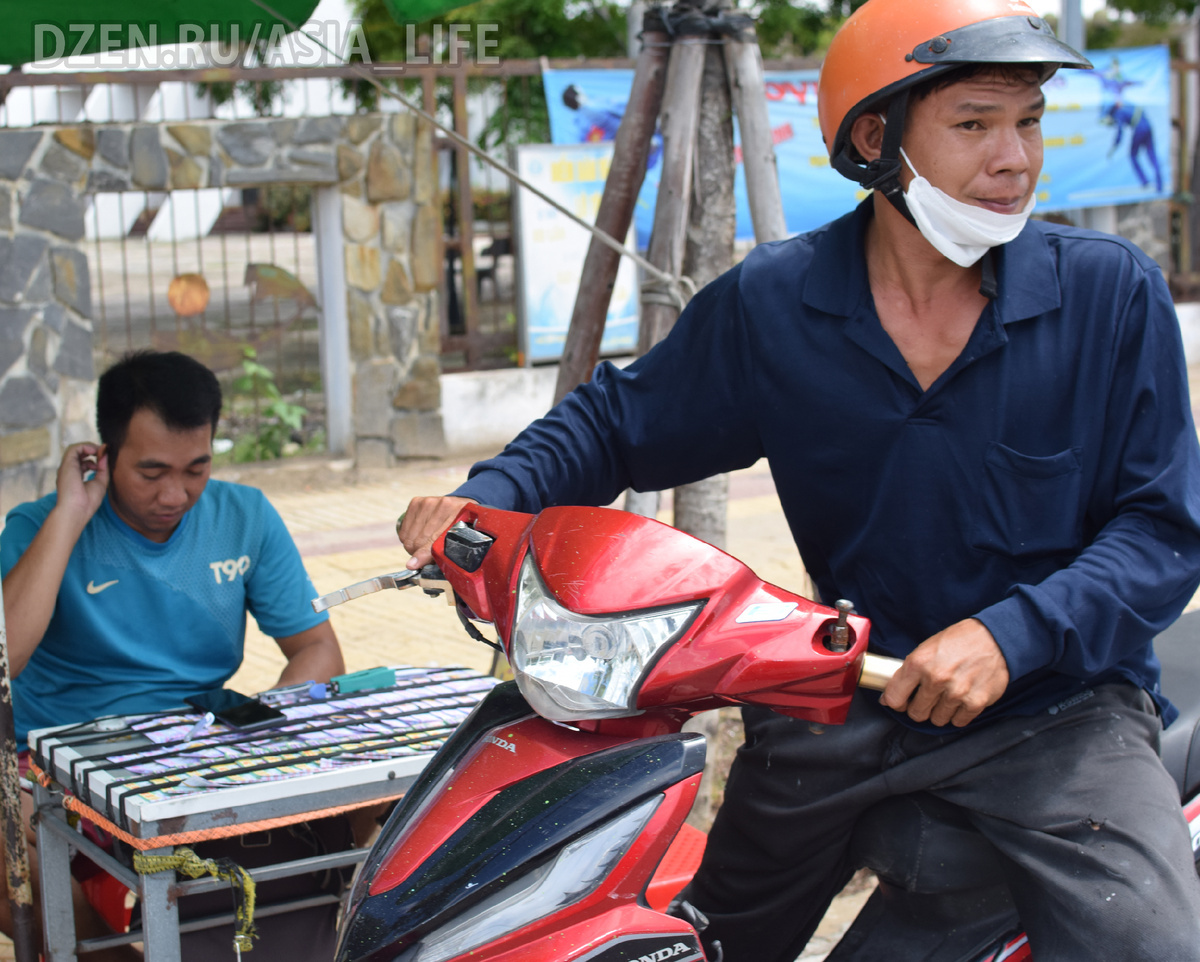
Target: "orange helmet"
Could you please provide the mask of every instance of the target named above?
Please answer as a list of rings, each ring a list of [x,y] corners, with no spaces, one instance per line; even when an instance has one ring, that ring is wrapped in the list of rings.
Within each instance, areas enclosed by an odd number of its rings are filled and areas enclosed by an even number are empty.
[[[1059,67],[1092,67],[1082,55],[1057,39],[1049,27],[1024,0],[869,0],[844,22],[832,41],[821,70],[818,91],[818,111],[821,130],[834,168],[867,187],[890,188],[897,193],[899,166],[898,152],[908,92],[914,85],[966,64],[992,63],[1042,66],[1045,80]],[[850,144],[850,130],[859,115],[889,105],[883,157],[867,166],[857,157]]]

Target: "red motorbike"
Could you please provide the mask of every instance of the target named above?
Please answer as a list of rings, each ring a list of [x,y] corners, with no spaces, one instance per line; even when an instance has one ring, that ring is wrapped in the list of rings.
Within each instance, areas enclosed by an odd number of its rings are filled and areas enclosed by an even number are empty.
[[[373,579],[317,600],[321,609],[381,588],[418,586],[433,594],[450,591],[467,631],[486,641],[472,622],[493,624],[516,680],[498,685],[439,751],[388,820],[353,886],[340,931],[337,962],[690,962],[708,958],[699,938],[704,918],[685,904],[667,911],[669,899],[683,883],[654,877],[691,809],[705,763],[705,739],[680,729],[691,715],[727,705],[761,705],[817,725],[842,723],[858,685],[882,689],[900,662],[867,654],[869,624],[844,601],[828,608],[764,582],[730,555],[656,521],[606,508],[559,507],[535,516],[468,505],[434,548],[435,565]],[[830,957],[830,962],[1015,962],[1032,958],[994,851],[952,808],[925,794],[887,799],[862,818],[854,839],[859,861],[879,875],[879,886]],[[1185,617],[1158,645],[1183,716],[1164,740],[1164,758],[1178,776],[1195,848],[1200,841],[1200,671],[1191,655],[1200,626]]]

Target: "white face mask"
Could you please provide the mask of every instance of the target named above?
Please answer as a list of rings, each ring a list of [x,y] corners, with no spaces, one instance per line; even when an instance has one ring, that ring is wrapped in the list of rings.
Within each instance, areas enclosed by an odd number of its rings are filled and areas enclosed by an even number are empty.
[[[906,203],[921,233],[932,246],[950,260],[962,267],[969,267],[979,261],[988,249],[1010,242],[1021,232],[1037,200],[1033,195],[1024,209],[1016,214],[1005,214],[958,201],[936,187],[917,173],[903,148],[899,152],[915,176],[905,191]]]

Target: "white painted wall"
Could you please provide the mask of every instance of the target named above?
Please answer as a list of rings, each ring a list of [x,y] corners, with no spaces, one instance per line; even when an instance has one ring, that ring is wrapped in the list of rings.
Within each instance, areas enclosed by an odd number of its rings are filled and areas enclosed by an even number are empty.
[[[558,372],[558,365],[447,374],[440,377],[443,422],[447,451],[452,454],[473,452],[501,446],[509,442],[529,424],[544,415],[551,408]],[[632,357],[610,359],[619,368],[632,362]]]
[[[1186,359],[1189,365],[1200,362],[1200,303],[1195,302],[1179,303],[1175,305],[1180,324]]]
[[[443,422],[447,449],[451,454],[499,447],[511,440],[531,422],[546,413],[552,403],[558,370],[557,366],[443,374],[440,378]]]

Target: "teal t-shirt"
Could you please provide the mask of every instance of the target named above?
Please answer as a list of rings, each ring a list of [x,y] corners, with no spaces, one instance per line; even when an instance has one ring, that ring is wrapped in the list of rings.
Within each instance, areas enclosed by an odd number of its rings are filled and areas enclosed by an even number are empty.
[[[291,636],[328,619],[309,605],[316,593],[282,519],[259,490],[213,479],[166,543],[156,544],[134,531],[115,514],[107,498],[87,525],[70,557],[47,634],[12,685],[17,740],[23,746],[28,730],[89,720],[103,715],[159,711],[181,706],[187,696],[222,686],[242,664],[246,610],[253,614],[263,632],[275,638]],[[10,510],[0,537],[0,574],[6,575],[30,544],[56,502],[55,493]]]

